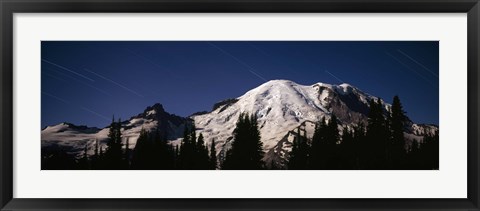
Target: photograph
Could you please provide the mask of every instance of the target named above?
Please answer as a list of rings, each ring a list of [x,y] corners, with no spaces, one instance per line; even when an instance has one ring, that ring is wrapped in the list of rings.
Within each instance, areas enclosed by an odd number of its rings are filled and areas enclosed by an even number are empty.
[[[197,40],[191,41],[41,41],[41,170],[309,170],[313,171],[346,170],[439,170],[439,41],[330,41],[290,40],[283,41],[247,40]]]

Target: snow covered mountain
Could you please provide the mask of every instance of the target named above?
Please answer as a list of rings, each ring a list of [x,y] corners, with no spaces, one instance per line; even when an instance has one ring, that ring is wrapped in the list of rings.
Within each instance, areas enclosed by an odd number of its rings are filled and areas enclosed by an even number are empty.
[[[313,134],[314,125],[324,116],[328,121],[333,114],[338,118],[340,131],[345,127],[350,127],[362,122],[366,124],[369,107],[369,100],[378,98],[348,84],[334,85],[319,83],[311,85],[300,85],[294,82],[286,80],[273,80],[265,83],[239,97],[222,101],[214,105],[213,110],[209,112],[200,112],[189,117],[195,121],[197,134],[202,133],[208,146],[214,138],[218,155],[221,160],[233,140],[232,134],[240,113],[245,112],[257,115],[265,154],[264,160],[268,163],[274,162],[282,166],[288,157],[288,153],[291,149],[291,144],[298,128],[310,138]],[[189,119],[176,116],[166,113],[160,104],[156,104],[148,108],[142,113],[122,123],[123,129],[122,133],[124,138],[129,138],[130,150],[134,147],[140,131],[142,127],[148,130],[153,130],[157,125],[160,131],[165,131],[174,146],[180,142],[185,124],[189,123]],[[89,145],[89,154],[93,152],[94,139],[99,139],[104,145],[108,132],[108,127],[103,129],[74,126],[64,123],[59,125],[50,126],[42,130],[42,147],[50,147],[54,145],[60,145],[72,148],[72,153],[76,154],[81,153],[87,143]],[[416,139],[420,141],[425,134],[431,134],[438,130],[437,126],[416,124],[408,122],[405,134],[411,140]],[[384,103],[384,109],[389,110],[391,105]]]
[[[266,155],[264,159],[269,163],[273,161],[281,166],[288,157],[288,153],[291,149],[291,144],[298,128],[308,137],[312,137],[315,124],[324,116],[328,121],[333,114],[339,119],[340,132],[345,127],[350,127],[362,122],[366,125],[369,108],[369,100],[378,98],[368,94],[348,84],[334,85],[319,83],[311,85],[300,85],[288,80],[271,80],[237,98],[214,108],[214,110],[206,114],[196,115],[192,117],[195,121],[198,133],[202,133],[209,144],[215,138],[216,147],[219,157],[223,157],[232,142],[232,133],[240,113],[245,112],[257,115],[263,144]],[[435,132],[438,128],[434,126],[418,125],[410,122],[406,131],[408,138],[421,140],[423,134]],[[389,110],[391,105],[385,103],[385,110]]]
[[[70,154],[78,157],[81,156],[86,145],[88,149],[88,154],[94,154],[95,144],[95,140],[99,140],[99,145],[105,149],[109,131],[109,127],[101,128],[92,128],[85,126],[79,126],[69,123],[62,123],[57,125],[45,127],[41,133],[42,145],[42,149],[54,148],[61,147]],[[142,128],[151,131],[157,128],[161,132],[170,140],[177,139],[183,136],[183,131],[186,124],[191,124],[191,120],[167,113],[164,109],[162,105],[158,103],[150,107],[147,107],[144,112],[132,117],[128,120],[122,122],[122,131],[123,143],[125,143],[128,138],[130,150],[134,148]]]

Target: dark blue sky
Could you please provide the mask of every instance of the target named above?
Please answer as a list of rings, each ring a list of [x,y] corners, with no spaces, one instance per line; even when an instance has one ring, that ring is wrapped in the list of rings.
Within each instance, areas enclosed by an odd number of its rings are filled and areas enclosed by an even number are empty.
[[[276,79],[287,79],[306,85],[322,82],[334,84],[349,83],[370,94],[378,96],[391,103],[393,95],[399,95],[407,114],[414,122],[439,124],[439,67],[438,42],[414,41],[349,42],[315,41],[247,41],[214,42],[198,41],[100,41],[42,41],[41,62],[41,115],[42,127],[67,121],[75,124],[102,127],[109,124],[113,115],[126,119],[143,111],[146,107],[158,102],[163,104],[166,111],[182,116],[187,116],[197,111],[210,110],[214,103],[224,99],[237,97],[269,80]]]

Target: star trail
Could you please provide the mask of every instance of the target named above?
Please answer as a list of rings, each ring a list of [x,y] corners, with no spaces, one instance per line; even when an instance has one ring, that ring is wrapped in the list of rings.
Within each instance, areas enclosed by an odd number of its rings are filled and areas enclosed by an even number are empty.
[[[186,117],[194,112],[211,110],[213,104],[225,99],[237,97],[269,80],[280,79],[292,80],[300,84],[309,85],[319,82],[334,84],[348,83],[370,94],[378,96],[391,103],[393,95],[399,95],[407,114],[414,122],[439,124],[439,43],[435,41],[297,41],[42,41],[41,56],[41,115],[42,127],[67,121],[75,124],[102,127],[106,126],[114,115],[119,118],[126,119],[141,112],[148,106],[158,103],[162,103],[167,112]]]

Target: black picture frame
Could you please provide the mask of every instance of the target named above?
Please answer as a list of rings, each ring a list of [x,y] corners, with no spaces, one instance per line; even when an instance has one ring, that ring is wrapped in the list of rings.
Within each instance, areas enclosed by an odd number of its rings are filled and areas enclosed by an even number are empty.
[[[0,93],[1,97],[0,130],[0,207],[4,210],[50,210],[57,209],[64,210],[68,209],[87,210],[117,210],[121,209],[136,210],[279,210],[351,210],[360,209],[369,210],[373,209],[388,210],[438,210],[479,210],[479,130],[478,126],[479,114],[479,66],[480,56],[479,51],[480,29],[479,24],[480,5],[478,0],[323,0],[84,0],[0,0],[1,16],[1,22],[0,26],[1,36],[0,46],[2,54],[0,58],[1,70]],[[13,198],[13,112],[14,108],[13,100],[13,13],[101,13],[129,12],[142,13],[164,12],[169,13],[203,12],[242,13],[248,12],[287,13],[337,13],[342,12],[353,13],[467,13],[468,25],[468,197],[464,199],[23,199]]]

